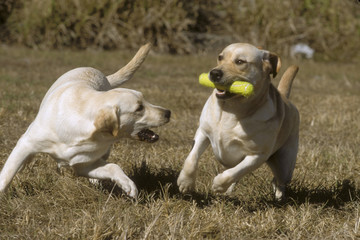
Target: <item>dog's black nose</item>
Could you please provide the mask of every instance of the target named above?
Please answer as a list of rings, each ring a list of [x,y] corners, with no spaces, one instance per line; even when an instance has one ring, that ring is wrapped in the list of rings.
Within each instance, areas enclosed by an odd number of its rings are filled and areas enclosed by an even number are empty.
[[[221,79],[223,75],[223,71],[218,69],[214,69],[210,71],[210,80],[214,82],[219,82]]]
[[[171,111],[170,110],[166,110],[165,113],[165,118],[170,119],[171,115]]]

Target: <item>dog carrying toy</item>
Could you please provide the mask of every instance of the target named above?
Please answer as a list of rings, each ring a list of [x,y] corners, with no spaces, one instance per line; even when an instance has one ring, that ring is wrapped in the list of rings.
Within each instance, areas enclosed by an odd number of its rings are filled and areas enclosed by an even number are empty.
[[[217,88],[217,89],[229,91],[231,93],[237,94],[241,95],[245,97],[250,97],[254,92],[254,88],[252,84],[248,82],[244,81],[234,81],[230,86],[226,86],[215,84],[208,78],[208,73],[201,73],[199,77],[199,83],[204,86],[213,88]]]

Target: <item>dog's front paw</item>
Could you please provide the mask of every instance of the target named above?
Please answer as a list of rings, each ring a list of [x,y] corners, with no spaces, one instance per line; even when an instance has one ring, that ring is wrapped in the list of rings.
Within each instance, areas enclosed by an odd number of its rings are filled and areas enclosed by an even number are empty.
[[[230,177],[223,173],[221,174],[219,174],[214,178],[212,188],[215,193],[223,193],[227,191],[232,184],[233,182],[230,178]]]
[[[179,187],[180,192],[185,193],[193,191],[195,188],[195,177],[192,177],[188,175],[182,170],[177,180],[177,184]]]
[[[129,179],[126,181],[122,182],[121,187],[126,194],[131,197],[135,199],[137,198],[138,194],[138,190],[134,182]]]

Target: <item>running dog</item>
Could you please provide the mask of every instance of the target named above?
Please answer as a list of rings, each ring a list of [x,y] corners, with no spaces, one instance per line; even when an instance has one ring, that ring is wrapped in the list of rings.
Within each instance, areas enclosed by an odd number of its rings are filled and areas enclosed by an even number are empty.
[[[120,167],[116,164],[106,162],[113,144],[121,138],[134,138],[154,143],[159,136],[147,128],[157,127],[169,122],[171,112],[164,108],[152,105],[144,99],[142,94],[138,91],[117,87],[130,79],[148,55],[151,46],[148,44],[141,47],[134,57],[128,64],[112,75],[106,76],[98,70],[89,67],[77,68],[66,73],[56,80],[43,99],[37,116],[19,140],[4,165],[0,175],[0,193],[6,189],[19,169],[37,153],[47,153],[55,159],[59,166],[71,166],[77,175],[99,180],[108,179],[113,181],[131,197],[136,198],[138,191],[133,181],[127,177]]]
[[[214,178],[212,188],[215,192],[220,193],[230,191],[236,182],[245,175],[255,170],[265,163],[270,167],[274,176],[273,183],[276,200],[280,201],[284,199],[286,186],[291,180],[297,156],[299,133],[299,114],[297,108],[288,100],[293,80],[298,70],[298,66],[291,66],[285,73],[276,89],[271,82],[271,74],[274,78],[279,71],[281,64],[279,57],[275,54],[268,51],[259,49],[249,44],[237,43],[226,47],[218,57],[217,66],[209,72],[209,79],[218,85],[229,86],[236,80],[249,81],[254,87],[254,94],[247,98],[241,95],[236,95],[225,90],[215,89],[205,104],[201,114],[199,127],[196,132],[193,147],[185,162],[178,178],[177,183],[181,192],[189,192],[194,190],[199,157],[210,143],[217,160],[227,169]]]

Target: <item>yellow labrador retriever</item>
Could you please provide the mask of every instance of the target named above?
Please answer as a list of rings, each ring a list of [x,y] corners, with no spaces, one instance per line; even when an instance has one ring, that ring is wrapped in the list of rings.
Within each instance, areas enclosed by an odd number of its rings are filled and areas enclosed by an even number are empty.
[[[194,139],[194,145],[184,164],[177,181],[179,188],[181,192],[188,192],[194,189],[199,157],[210,143],[217,160],[228,169],[214,177],[212,189],[216,192],[230,191],[236,182],[246,174],[256,169],[266,162],[271,169],[274,176],[273,184],[276,199],[281,201],[285,197],[284,193],[286,185],[291,179],[295,165],[298,147],[299,129],[299,114],[295,106],[288,100],[292,82],[299,68],[294,65],[288,69],[281,80],[277,90],[271,83],[271,74],[275,77],[280,67],[280,58],[269,51],[261,50],[249,44],[238,43],[227,46],[218,57],[218,65],[210,71],[209,76],[210,80],[217,84],[229,85],[238,79],[248,81],[254,85],[254,94],[248,98],[221,90],[215,89],[203,108],[200,119],[200,124]]]
[[[133,181],[129,179],[118,165],[106,162],[111,148],[114,142],[123,137],[130,137],[151,142],[158,140],[158,135],[147,128],[157,127],[169,122],[171,112],[161,107],[152,105],[145,100],[140,92],[116,87],[129,80],[145,59],[151,47],[148,43],[141,47],[132,60],[124,67],[112,75],[108,76],[93,68],[87,67],[74,69],[61,76],[51,87],[46,94],[41,104],[38,114],[27,130],[19,140],[5,163],[0,175],[0,193],[5,190],[19,169],[36,153],[40,152],[49,154],[57,161],[59,166],[67,165],[72,167],[77,175],[95,179],[109,179],[115,182],[130,196],[136,198],[138,191]]]

